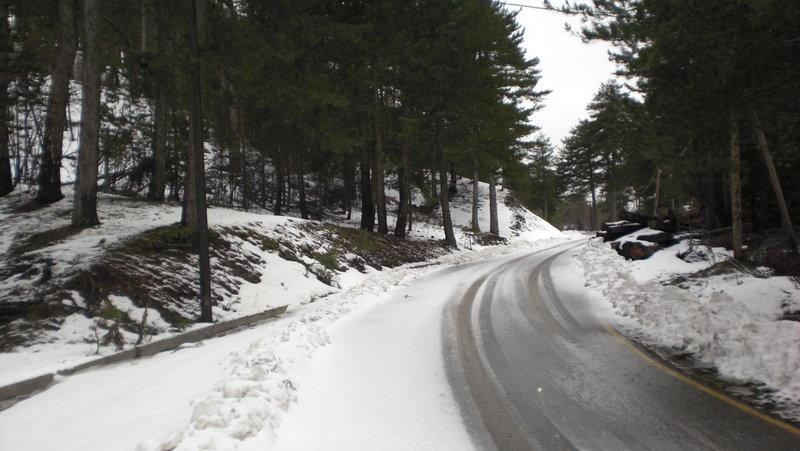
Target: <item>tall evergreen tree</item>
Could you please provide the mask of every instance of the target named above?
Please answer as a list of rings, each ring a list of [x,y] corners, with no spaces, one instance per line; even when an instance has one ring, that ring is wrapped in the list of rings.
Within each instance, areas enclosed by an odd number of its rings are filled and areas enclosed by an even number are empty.
[[[11,102],[9,91],[11,80],[11,60],[12,48],[9,21],[9,13],[8,6],[4,3],[0,5],[0,196],[4,196],[10,193],[14,188],[11,171],[9,141],[9,122],[10,120],[9,109]]]
[[[58,0],[58,37],[56,43],[56,50],[52,64],[50,88],[42,147],[41,167],[39,177],[37,198],[39,202],[48,203],[58,201],[64,197],[61,191],[61,164],[63,140],[63,136],[67,123],[66,109],[69,98],[69,84],[72,68],[77,46],[76,15],[76,6],[74,0]]]
[[[99,154],[100,97],[101,78],[99,64],[99,49],[98,30],[100,18],[99,4],[101,0],[83,0],[83,46],[81,70],[81,83],[82,87],[80,143],[77,165],[76,183],[72,216],[72,226],[77,227],[93,226],[99,223],[97,215],[97,170]]]

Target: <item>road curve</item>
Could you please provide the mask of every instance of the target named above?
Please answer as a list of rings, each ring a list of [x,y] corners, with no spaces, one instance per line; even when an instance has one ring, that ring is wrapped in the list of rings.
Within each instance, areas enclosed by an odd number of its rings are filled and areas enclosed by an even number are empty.
[[[568,264],[566,252],[577,245],[572,243],[525,255],[494,267],[467,286],[447,306],[443,327],[443,344],[448,376],[468,428],[476,444],[482,448],[507,450],[538,449],[800,449],[800,436],[795,428],[751,411],[715,391],[702,387],[687,378],[682,380],[663,365],[638,352],[597,315],[590,304],[579,296],[556,293],[550,267]]]

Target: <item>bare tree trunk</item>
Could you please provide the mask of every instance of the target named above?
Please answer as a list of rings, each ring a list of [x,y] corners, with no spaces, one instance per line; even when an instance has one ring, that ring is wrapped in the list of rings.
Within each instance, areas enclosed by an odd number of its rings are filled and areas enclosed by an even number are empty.
[[[282,214],[282,202],[283,200],[285,183],[284,178],[284,166],[282,161],[280,148],[278,148],[273,162],[276,175],[276,189],[275,202],[273,211],[274,215],[279,216]]]
[[[285,186],[283,204],[287,213],[288,213],[291,208],[291,202],[294,194],[292,180],[292,169],[291,164],[290,157],[288,153],[284,152],[282,162],[284,166],[284,172]]]
[[[448,194],[451,198],[457,194],[457,178],[455,170],[455,165],[453,161],[449,161],[449,177],[450,175],[448,190]]]
[[[45,123],[45,131],[42,146],[42,157],[38,183],[39,187],[36,199],[40,202],[49,203],[63,199],[60,174],[61,166],[63,133],[67,124],[66,109],[69,96],[69,82],[77,46],[75,12],[73,8],[73,0],[59,0],[59,28],[58,43],[54,62],[52,68],[51,86]]]
[[[165,109],[163,91],[159,85],[156,88],[154,115],[153,161],[154,165],[153,179],[148,197],[157,201],[163,201],[165,196],[166,162],[166,138],[164,121]]]
[[[373,191],[374,201],[376,205],[376,209],[378,226],[378,232],[384,234],[388,234],[387,214],[383,160],[383,144],[380,115],[380,94],[374,78],[373,79],[374,91],[373,112],[375,143],[372,161],[372,171]]]
[[[267,183],[266,156],[266,152],[259,148],[259,157],[258,161],[259,171],[259,193],[258,197],[261,208],[266,210],[268,197],[267,194]]]
[[[229,149],[228,162],[228,190],[229,188],[228,197],[229,195],[228,203],[230,207],[234,207],[235,197],[235,193],[237,185],[236,180],[237,170],[235,169],[239,166],[238,163],[238,150],[235,145]]]
[[[407,232],[411,232],[412,231],[413,219],[413,210],[412,195],[412,191],[409,184],[408,202],[407,227]]]
[[[196,190],[194,197],[195,205],[195,230],[199,257],[200,273],[200,322],[212,322],[210,258],[209,251],[209,240],[206,208],[204,154],[202,119],[201,67],[199,25],[203,21],[202,11],[198,4],[201,0],[191,0],[192,7],[189,19],[189,37],[192,54],[191,73],[190,132],[192,137],[194,174],[194,186]]]
[[[343,164],[343,177],[345,194],[342,205],[343,213],[345,213],[348,220],[352,218],[352,207],[355,189],[355,169],[354,164],[351,158],[346,158]]]
[[[609,192],[610,214],[611,218],[609,219],[612,221],[617,221],[618,213],[617,196],[617,192],[615,188],[610,188]]]
[[[77,227],[93,226],[99,223],[97,216],[97,177],[99,148],[100,90],[100,73],[97,60],[97,34],[99,18],[98,0],[83,0],[84,42],[81,81],[82,85],[81,124],[77,171],[72,218],[72,226]]]
[[[12,182],[9,142],[9,129],[8,125],[10,100],[8,92],[8,88],[11,80],[11,51],[10,30],[8,20],[8,7],[4,2],[0,7],[0,196],[4,196],[13,191],[14,186]]]
[[[743,256],[742,216],[741,195],[741,172],[739,126],[738,120],[735,113],[731,113],[730,122],[731,127],[730,131],[731,135],[731,206],[732,228],[732,246],[735,259]]]
[[[154,100],[154,122],[153,155],[154,165],[152,189],[148,197],[157,201],[164,201],[166,170],[166,157],[165,102],[164,88],[162,87],[163,79],[159,70],[154,80],[155,99]],[[157,46],[156,50],[160,58],[165,50],[166,35],[167,29],[160,14],[156,22],[156,32]]]
[[[375,214],[374,205],[372,199],[372,186],[370,174],[370,158],[368,149],[361,148],[360,175],[361,207],[361,217],[360,228],[370,231],[374,231]]]
[[[473,161],[473,173],[472,196],[472,210],[471,225],[473,233],[480,233],[479,218],[479,184],[478,177],[479,177],[477,161]]]
[[[27,163],[30,152],[31,142],[29,130],[26,128],[24,132],[24,160],[23,159],[23,145],[19,142],[20,138],[17,139],[15,165],[14,186],[19,186],[22,179],[23,169],[27,170]],[[28,109],[26,105],[24,122],[27,123],[28,113]],[[16,125],[18,125],[19,119],[15,119]]]
[[[543,179],[543,192],[544,190],[543,197],[544,201],[543,212],[543,220],[548,221],[549,214],[548,213],[548,197],[547,172],[547,168],[543,167],[542,175]]]
[[[783,193],[779,177],[769,150],[768,143],[762,126],[755,110],[751,108],[751,119],[755,128],[759,146],[767,168],[774,194],[778,203],[779,207],[784,231],[791,240],[795,253],[800,253],[800,245],[794,232],[786,201]]]
[[[596,189],[593,183],[590,187],[591,191],[591,203],[590,218],[592,230],[597,230],[597,219],[596,196]]]
[[[431,195],[433,199],[434,203],[437,199],[438,184],[437,177],[437,170],[434,166],[431,170],[430,174],[431,186]]]
[[[297,175],[297,187],[299,199],[299,203],[298,205],[302,219],[308,219],[309,215],[308,214],[305,187],[305,183],[303,161],[297,157],[296,150],[293,154],[293,161]]]
[[[326,198],[327,200],[328,182],[327,177],[324,170],[317,170],[316,173],[317,182],[316,187],[317,202],[316,207],[316,219],[322,219],[324,214],[324,205]]]
[[[406,226],[408,221],[409,211],[410,184],[409,181],[410,175],[409,171],[410,169],[409,165],[410,143],[407,136],[401,146],[401,165],[399,169],[399,194],[397,220],[394,233],[397,237],[405,238],[406,234]]]
[[[500,236],[499,230],[498,207],[497,203],[496,180],[496,176],[493,170],[489,175],[489,186],[490,208],[490,233],[496,236]]]
[[[660,199],[661,179],[661,168],[657,167],[656,171],[655,192],[654,201],[653,216],[657,215],[659,206]]]
[[[452,220],[449,207],[449,203],[447,173],[447,166],[440,149],[440,202],[442,213],[442,218],[445,235],[445,241],[447,246],[454,248],[458,247],[454,233]]]
[[[186,152],[186,165],[184,185],[184,193],[182,207],[181,225],[194,225],[197,221],[197,211],[196,209],[197,201],[195,197],[196,192],[195,183],[197,178],[195,171],[198,166],[195,162],[197,156],[195,150],[196,147],[194,134],[190,130]],[[204,152],[199,155],[204,171]],[[201,141],[199,144],[202,149],[203,144]]]
[[[140,49],[142,60],[146,65],[147,43],[147,11],[148,7],[147,2],[149,0],[141,0],[140,5]]]
[[[711,166],[712,159],[710,150],[706,155],[706,162],[704,170],[703,185],[704,185],[706,225],[707,229],[714,229],[719,228],[718,221],[718,217],[716,211],[716,186],[713,168]]]
[[[234,125],[236,128],[237,139],[240,151],[240,166],[241,178],[242,200],[242,207],[246,212],[248,209],[248,205],[249,185],[247,177],[248,173],[247,172],[248,164],[245,144],[244,141],[244,120],[242,112],[241,105],[239,104],[236,109],[238,119]]]
[[[241,179],[242,195],[242,200],[241,204],[246,210],[246,195],[244,191],[246,184],[244,171],[246,164],[243,153],[244,149],[239,111],[235,105],[237,103],[236,96],[232,86],[227,80],[224,75],[221,75],[221,83],[223,91],[229,96],[234,99],[231,105],[228,106],[228,124],[231,131],[233,139],[229,151],[229,163],[228,167],[229,183],[229,203],[232,208],[235,203],[235,194],[238,186],[237,179]]]

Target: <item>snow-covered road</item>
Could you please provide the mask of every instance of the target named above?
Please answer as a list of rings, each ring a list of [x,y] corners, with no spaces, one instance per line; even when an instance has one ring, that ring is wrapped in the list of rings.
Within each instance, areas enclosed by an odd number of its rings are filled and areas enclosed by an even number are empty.
[[[757,410],[675,370],[632,343],[615,329],[616,317],[583,285],[582,275],[574,270],[572,255],[567,246],[526,255],[495,268],[464,288],[458,302],[453,303],[444,336],[454,351],[446,354],[450,379],[459,400],[475,441],[480,447],[510,449],[796,449],[800,435],[800,429]]]
[[[398,289],[372,308],[357,313],[334,327],[331,333],[332,345],[320,351],[297,380],[304,388],[301,398],[277,434],[276,449],[430,449],[470,449],[472,445],[447,379],[442,352],[442,314],[445,306],[463,285],[495,265],[507,261],[509,256],[439,270]]]

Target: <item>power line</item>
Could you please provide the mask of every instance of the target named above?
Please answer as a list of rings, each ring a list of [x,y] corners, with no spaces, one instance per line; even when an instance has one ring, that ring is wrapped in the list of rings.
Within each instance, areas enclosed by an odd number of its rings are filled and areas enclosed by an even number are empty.
[[[499,3],[507,6],[511,6],[530,9],[540,10],[567,15],[575,16],[580,15],[610,18],[616,17],[613,13],[609,13],[593,11],[591,12],[577,9],[559,8],[555,8],[551,6],[537,6],[499,0]]]
[[[512,6],[531,9],[543,10],[551,12],[566,14],[570,14],[557,9],[551,8],[544,6],[538,6],[516,3],[501,1],[499,2],[507,6]]]

